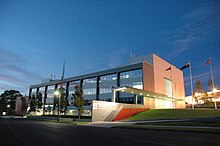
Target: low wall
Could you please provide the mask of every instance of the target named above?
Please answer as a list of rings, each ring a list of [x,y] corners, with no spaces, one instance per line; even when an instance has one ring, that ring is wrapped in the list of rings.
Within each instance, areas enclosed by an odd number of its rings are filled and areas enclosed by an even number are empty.
[[[145,106],[146,105],[125,104],[121,103],[108,102],[104,101],[99,101],[93,100],[92,105],[92,120],[93,122],[100,121],[115,121],[124,119],[129,117],[140,112],[142,112],[150,109]]]

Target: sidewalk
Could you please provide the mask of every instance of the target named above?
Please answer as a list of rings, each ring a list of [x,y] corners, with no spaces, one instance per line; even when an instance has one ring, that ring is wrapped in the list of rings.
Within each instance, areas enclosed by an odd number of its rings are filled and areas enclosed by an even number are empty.
[[[157,123],[170,122],[179,122],[192,121],[192,119],[182,119],[180,120],[162,120],[144,121],[125,121],[107,122],[92,122],[85,124],[81,125],[84,126],[98,127],[107,128],[121,128],[134,129],[138,129],[145,130],[143,129],[150,130],[161,130],[176,131],[181,132],[179,131],[186,132],[194,132],[201,133],[220,134],[220,127],[198,126],[185,126],[167,125],[161,125]],[[147,123],[146,125],[143,123]],[[156,123],[158,124],[153,124]]]
[[[133,124],[144,123],[151,123],[166,122],[175,122],[182,121],[186,121],[189,119],[185,119],[181,120],[161,120],[145,121],[123,121],[107,122],[103,121],[97,122],[91,122],[87,124],[84,124],[84,126],[100,127],[106,128],[110,128],[118,126],[135,125]]]

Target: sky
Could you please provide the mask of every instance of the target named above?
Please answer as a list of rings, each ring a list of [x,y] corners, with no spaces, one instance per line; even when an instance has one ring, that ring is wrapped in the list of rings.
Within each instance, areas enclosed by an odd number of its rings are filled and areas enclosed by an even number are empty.
[[[119,66],[129,64],[129,54],[133,52],[139,57],[154,53],[179,68],[191,61],[193,80],[193,86],[197,80],[201,80],[204,89],[208,90],[207,83],[211,78],[209,66],[203,65],[211,56],[215,85],[220,87],[220,1],[208,0],[122,0],[112,0],[108,1],[98,0],[19,0],[0,0],[0,94],[6,90],[14,89],[28,95],[29,86],[40,83],[44,79],[50,78],[52,73],[55,77],[60,80],[64,59],[65,61],[65,78],[87,73],[94,72]],[[190,88],[189,69],[183,70],[186,95],[190,95]]]

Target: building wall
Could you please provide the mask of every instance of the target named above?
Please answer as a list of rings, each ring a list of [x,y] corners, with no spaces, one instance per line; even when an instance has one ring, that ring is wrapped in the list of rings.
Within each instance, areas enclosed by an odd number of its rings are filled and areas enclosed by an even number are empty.
[[[143,89],[145,90],[154,92],[155,91],[154,78],[154,70],[153,65],[147,62],[143,62],[143,68],[142,66],[143,70]]]
[[[178,108],[185,108],[185,96],[184,83],[183,75],[182,71],[178,69],[174,66],[157,56],[158,55],[153,54],[153,58],[154,74],[154,86],[155,92],[161,94],[165,94],[164,78],[168,79],[172,81],[173,97],[175,98],[183,99],[184,101],[174,102],[173,103],[173,107]],[[166,71],[167,67],[168,68],[171,67],[171,70]]]
[[[94,99],[99,100],[109,101],[111,98],[111,93],[112,87],[121,86],[129,86],[153,92],[160,94],[166,94],[165,87],[165,77],[168,81],[172,81],[172,85],[173,97],[180,98],[185,100],[185,95],[183,75],[182,71],[181,71],[174,66],[154,54],[152,54],[148,57],[152,61],[148,62],[144,61],[144,62],[121,67],[98,72],[75,77],[64,79],[63,83],[67,85],[65,87],[68,94],[66,95],[70,105],[66,108],[69,110],[74,110],[74,107],[72,106],[73,100],[72,94],[74,93],[74,87],[76,83],[82,87],[84,91],[84,99],[91,101]],[[46,111],[49,105],[53,106],[54,91],[59,85],[61,81],[51,81],[53,82],[36,85],[31,86],[30,95],[40,92],[44,93],[44,89],[40,87],[48,87],[45,92],[46,96],[46,100],[45,109]],[[151,108],[165,108],[170,107],[181,108],[185,108],[185,101],[178,102],[166,101],[158,99],[150,98],[144,97],[144,100],[140,102]],[[120,93],[118,100],[124,102],[134,102],[134,95],[126,93]],[[171,66],[171,70],[165,72],[165,70]],[[55,108],[52,109],[55,110]]]

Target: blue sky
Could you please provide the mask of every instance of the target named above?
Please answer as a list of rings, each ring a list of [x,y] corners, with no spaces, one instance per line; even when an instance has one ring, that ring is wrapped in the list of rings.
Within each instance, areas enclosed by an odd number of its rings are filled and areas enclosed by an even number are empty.
[[[129,63],[129,56],[130,52],[135,52],[137,56],[143,56],[151,53],[155,53],[177,67],[181,67],[191,59],[194,84],[197,79],[201,80],[205,89],[207,89],[207,83],[210,78],[210,68],[204,65],[208,58],[212,58],[214,77],[216,85],[220,86],[220,25],[220,1],[188,0],[131,0],[113,0],[109,1],[97,0],[81,0],[77,1],[67,0],[12,0],[8,1],[0,0],[0,50],[1,54],[0,71],[0,93],[7,89],[13,89],[18,90],[24,94],[28,94],[28,89],[30,85],[40,83],[42,79],[48,78],[53,74],[60,78],[62,70],[63,61],[65,58],[66,64],[66,68],[65,77],[70,77],[76,75],[97,71]],[[186,94],[190,94],[189,79],[189,70],[184,70]]]

